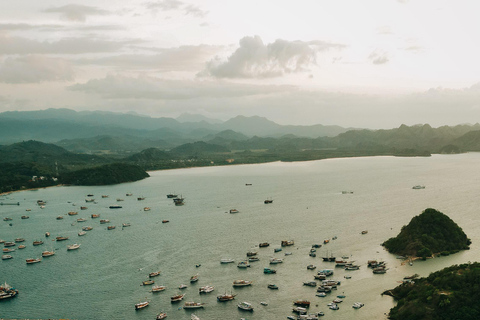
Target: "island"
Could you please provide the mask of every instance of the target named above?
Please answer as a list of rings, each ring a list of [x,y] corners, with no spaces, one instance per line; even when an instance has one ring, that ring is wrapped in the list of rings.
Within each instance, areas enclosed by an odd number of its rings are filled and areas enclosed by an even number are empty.
[[[432,208],[428,208],[421,214],[412,218],[409,224],[402,227],[401,232],[395,237],[389,239],[382,244],[389,252],[398,255],[425,259],[434,255],[446,255],[458,252],[460,250],[464,250],[469,249],[471,241],[462,230],[454,221],[444,214]]]
[[[478,286],[480,282],[480,262],[471,263],[451,266],[439,271],[432,273],[427,277],[406,281],[394,289],[383,293],[393,296],[397,301],[397,305],[389,311],[389,319],[398,320],[420,319],[425,320],[448,319],[461,319],[466,320],[480,319],[480,312],[479,293]]]

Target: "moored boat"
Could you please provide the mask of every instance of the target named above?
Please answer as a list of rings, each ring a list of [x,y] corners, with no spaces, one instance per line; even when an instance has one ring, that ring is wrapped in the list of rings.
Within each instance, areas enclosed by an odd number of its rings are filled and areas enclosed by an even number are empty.
[[[100,224],[105,224],[110,222],[110,220],[106,219],[101,219],[100,222]]]
[[[51,250],[53,251],[46,251],[48,250],[42,252],[42,257],[46,257],[53,256],[55,253],[55,251]]]
[[[242,310],[249,311],[253,311],[253,307],[250,303],[246,302],[242,302],[238,304],[237,307]]]
[[[205,304],[206,303],[192,302],[185,302],[183,308],[186,309],[190,309],[203,308],[203,307]]]
[[[49,237],[50,236],[50,232],[46,232],[45,235],[45,237]]]
[[[7,241],[9,242],[4,242],[4,247],[11,247],[16,245],[16,244],[15,242]]]
[[[1,259],[4,260],[12,259],[14,257],[10,255],[2,255]]]
[[[107,226],[107,230],[112,230],[116,228],[116,226],[112,225],[111,226]]]
[[[237,265],[238,268],[245,268],[250,267],[250,263],[249,265],[248,261],[240,261]]]
[[[155,277],[160,275],[161,271],[155,271],[157,272],[153,272],[149,273],[149,276],[150,278]]]
[[[220,261],[220,263],[225,264],[229,263],[233,263],[234,261],[234,259],[224,258],[223,257]]]
[[[35,258],[37,259],[30,258],[28,259],[26,259],[26,263],[28,264],[32,264],[36,263],[41,262],[41,258]]]
[[[292,303],[295,305],[303,307],[309,307],[310,305],[310,301],[306,300],[296,300]]]
[[[233,286],[235,287],[248,286],[252,284],[253,282],[254,281],[244,280],[236,280],[233,282]]]
[[[84,236],[86,233],[86,231],[80,231],[78,234],[78,236]]]
[[[88,221],[84,218],[80,218],[76,220],[78,221],[76,222],[84,222]]]
[[[185,295],[186,294],[177,294],[171,297],[171,302],[177,302],[183,300],[183,299]]]
[[[274,264],[283,263],[283,259],[279,258],[271,258],[270,260],[270,264]]]
[[[148,306],[149,304],[149,302],[147,301],[143,301],[145,302],[142,302],[135,304],[135,310],[136,310],[142,309]]]
[[[260,247],[268,247],[270,244],[267,242],[262,242],[264,243],[260,243],[259,246]]]
[[[153,280],[146,280],[142,282],[142,285],[152,285],[156,282]]]
[[[160,292],[165,290],[166,288],[166,286],[153,286],[151,291],[154,292]]]
[[[294,245],[294,240],[283,240],[282,242],[281,240],[281,244],[282,248],[284,246],[289,246]]]
[[[265,267],[263,272],[265,273],[263,274],[275,274],[276,272],[276,270]]]
[[[56,218],[57,220],[61,220],[65,218],[62,216],[57,216]]]
[[[93,227],[89,226],[86,226],[82,227],[82,230],[85,231],[89,231],[93,229]]]
[[[77,243],[69,245],[67,247],[67,251],[75,250],[79,249],[80,245],[81,244],[75,244]]]
[[[24,242],[26,240],[23,238],[16,238],[15,241],[16,243],[20,242]]]
[[[23,245],[19,245],[18,248],[18,249],[22,249],[26,248],[26,246],[22,244]]]
[[[213,291],[215,287],[213,286],[204,286],[200,288],[199,289],[199,293],[208,293]]]
[[[118,205],[110,205],[109,208],[112,209],[118,209],[122,208],[122,206]]]
[[[91,218],[93,219],[94,218],[99,218],[100,216],[100,214],[91,214]]]
[[[234,294],[230,294],[224,293],[224,294],[217,296],[217,300],[221,302],[230,301],[234,299],[236,295]]]
[[[278,288],[279,287],[275,284],[269,284],[266,286],[270,289],[277,290]]]
[[[240,212],[236,209],[231,209],[230,208],[229,213],[234,214]]]
[[[191,275],[190,282],[194,282],[198,281],[198,279],[199,275],[197,274],[192,276]]]
[[[162,220],[162,223],[168,223],[170,221],[168,220]]]
[[[161,313],[156,316],[156,320],[161,320],[166,318],[167,317],[167,313],[163,312]]]
[[[35,246],[42,245],[44,242],[40,240],[35,240],[37,241],[33,241],[33,245]]]
[[[73,216],[74,215],[78,215],[78,212],[70,211],[72,212],[68,212],[68,215]]]
[[[144,210],[145,211],[149,211],[152,209],[149,207],[144,207],[143,211]]]
[[[56,241],[64,241],[69,239],[69,237],[62,236],[58,236],[57,238],[56,236]]]
[[[23,215],[22,214],[21,219],[29,219],[29,216],[25,215]]]
[[[0,285],[0,300],[8,299],[11,298],[15,297],[18,293],[18,290],[17,290],[13,287],[9,285],[5,282],[4,284]]]

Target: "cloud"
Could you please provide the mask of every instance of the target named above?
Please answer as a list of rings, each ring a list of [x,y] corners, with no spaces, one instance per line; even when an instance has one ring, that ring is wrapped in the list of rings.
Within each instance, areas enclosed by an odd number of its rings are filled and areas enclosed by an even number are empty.
[[[191,4],[187,4],[181,1],[175,0],[163,0],[161,1],[149,2],[145,4],[146,8],[155,11],[160,10],[165,12],[168,11],[181,10],[186,15],[191,15],[197,17],[205,17],[208,13],[208,11],[203,11],[200,7]]]
[[[114,41],[97,39],[90,37],[65,38],[58,41],[54,41],[50,42],[46,41],[41,42],[39,41],[21,37],[14,37],[3,34],[0,34],[0,54],[32,54],[36,53],[45,54],[49,53],[58,54],[76,54],[98,52],[110,52],[117,51],[126,45],[134,43],[139,41]]]
[[[217,57],[207,62],[206,69],[199,74],[199,76],[206,76],[208,75],[219,78],[260,78],[277,77],[282,76],[287,73],[291,73],[309,71],[309,67],[316,64],[316,56],[318,52],[327,50],[333,48],[343,48],[343,45],[336,44],[319,41],[312,41],[308,42],[300,41],[290,41],[279,39],[272,43],[265,45],[259,36],[245,37],[239,41],[240,47],[225,61]]]
[[[370,59],[373,64],[378,65],[387,63],[389,60],[387,53],[385,52],[383,52],[375,51],[371,53],[368,58]]]
[[[6,58],[0,66],[0,82],[17,84],[20,83],[37,83],[49,81],[68,81],[73,79],[74,72],[70,63],[63,59],[51,58],[39,55],[29,55],[27,56]]]
[[[254,96],[296,90],[294,86],[276,86],[272,85],[266,86],[242,84],[236,84],[217,81],[170,80],[144,76],[134,77],[129,77],[118,75],[110,75],[100,79],[94,79],[82,84],[76,84],[69,87],[70,90],[83,92],[89,94],[97,94],[107,99],[146,99],[169,100],[180,100],[202,98],[225,98]]]
[[[135,68],[165,71],[195,71],[200,69],[206,60],[210,58],[220,51],[222,47],[205,45],[199,45],[197,46],[182,46],[174,48],[164,48],[160,49],[144,48],[141,49],[152,50],[157,54],[124,54],[99,58],[81,59],[77,60],[78,63],[85,64],[90,64],[105,65],[126,68]]]
[[[54,13],[60,13],[62,18],[66,20],[73,21],[78,21],[82,22],[86,21],[87,16],[92,15],[107,15],[110,13],[107,11],[96,7],[81,5],[74,4],[65,5],[60,7],[53,7],[45,10],[45,12]]]

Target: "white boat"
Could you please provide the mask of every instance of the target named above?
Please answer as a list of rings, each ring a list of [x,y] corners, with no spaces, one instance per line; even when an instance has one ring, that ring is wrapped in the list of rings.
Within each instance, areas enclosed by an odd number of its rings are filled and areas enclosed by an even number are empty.
[[[78,234],[78,236],[82,236],[86,234],[86,231],[80,231]]]
[[[161,313],[156,316],[156,320],[161,320],[166,318],[167,316],[168,315],[164,312]]]
[[[188,286],[184,284],[181,284],[179,287],[179,289],[186,289]]]
[[[77,243],[70,245],[67,246],[67,250],[69,251],[79,249],[80,245],[81,244],[75,244]]]
[[[193,302],[185,302],[184,305],[183,309],[192,309],[203,308],[203,307],[205,303]]]
[[[55,253],[55,251],[51,250],[53,251],[43,251],[42,253],[42,257],[44,257],[53,256]]]
[[[184,296],[186,295],[184,294],[178,294],[171,297],[171,302],[177,302],[183,300]]]
[[[253,307],[250,303],[246,302],[242,302],[238,304],[237,307],[242,310],[249,311],[253,311]]]
[[[362,308],[364,305],[363,303],[359,302],[355,302],[352,307],[356,309]]]
[[[270,264],[274,264],[283,263],[283,259],[279,258],[271,258],[270,260]]]
[[[234,287],[247,286],[251,285],[253,282],[254,281],[244,280],[235,280],[233,283],[233,285]]]
[[[10,255],[2,255],[2,260],[6,260],[11,259],[14,257]]]
[[[208,293],[213,291],[215,287],[213,286],[204,286],[200,288],[199,289],[199,293]]]
[[[142,302],[135,304],[135,309],[138,310],[146,307],[150,304],[149,303],[148,301],[143,301],[145,302]]]
[[[233,263],[234,261],[234,259],[232,259],[224,258],[220,260],[220,263],[225,264],[229,263]]]
[[[35,258],[37,259],[29,258],[31,259],[26,259],[26,263],[28,264],[32,264],[36,263],[41,262],[41,259],[39,258]]]
[[[160,292],[165,290],[166,288],[166,286],[153,286],[151,291],[154,292]]]

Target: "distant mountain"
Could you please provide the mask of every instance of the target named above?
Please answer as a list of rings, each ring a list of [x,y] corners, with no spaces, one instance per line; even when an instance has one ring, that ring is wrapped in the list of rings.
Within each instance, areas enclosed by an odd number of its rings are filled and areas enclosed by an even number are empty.
[[[177,121],[182,123],[189,122],[201,122],[203,121],[210,124],[218,124],[223,122],[223,121],[216,119],[209,118],[199,114],[182,113],[179,117],[176,118]]]
[[[168,160],[172,159],[172,156],[168,153],[164,151],[160,150],[156,148],[149,148],[140,152],[128,157],[124,159],[125,161],[139,163],[143,163],[161,160]]]
[[[188,143],[172,149],[170,151],[171,154],[180,155],[184,155],[193,156],[200,155],[206,153],[212,153],[227,152],[231,151],[224,147],[219,145],[211,144],[201,141],[193,143]]]

